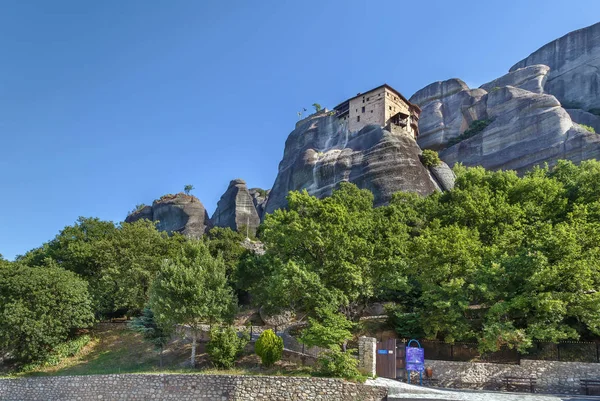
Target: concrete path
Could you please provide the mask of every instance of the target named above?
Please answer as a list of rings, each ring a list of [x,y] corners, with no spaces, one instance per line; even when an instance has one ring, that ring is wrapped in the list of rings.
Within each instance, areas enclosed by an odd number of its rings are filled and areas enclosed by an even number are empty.
[[[373,380],[367,380],[366,384],[376,386],[387,387],[389,393],[388,400],[415,400],[424,401],[428,400],[433,401],[447,400],[472,401],[552,401],[569,400],[573,401],[578,400],[600,400],[598,397],[588,397],[582,396],[563,397],[548,395],[540,395],[521,393],[512,393],[490,392],[466,390],[443,390],[417,386],[408,384],[394,380],[382,378],[378,378]]]

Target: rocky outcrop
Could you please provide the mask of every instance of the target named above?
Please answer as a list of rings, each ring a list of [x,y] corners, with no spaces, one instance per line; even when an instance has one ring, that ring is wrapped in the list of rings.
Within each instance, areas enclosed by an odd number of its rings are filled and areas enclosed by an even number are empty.
[[[420,149],[412,137],[403,133],[392,133],[377,126],[367,126],[355,133],[350,133],[342,122],[335,116],[327,114],[317,114],[299,122],[286,141],[283,159],[280,163],[277,177],[268,198],[266,212],[271,213],[275,210],[286,206],[286,197],[289,191],[306,189],[310,194],[319,197],[329,196],[334,188],[342,181],[348,181],[373,192],[376,206],[384,204],[390,200],[393,193],[400,191],[411,191],[425,196],[433,192],[439,187],[428,171],[419,160]]]
[[[156,222],[157,229],[163,231],[181,233],[188,236],[197,237],[201,237],[210,226],[208,215],[203,205],[196,197],[182,193],[166,195],[154,201],[152,206],[147,206],[127,216],[125,222],[130,223],[142,219],[147,219]]]
[[[266,190],[259,188],[250,188],[249,192],[253,199],[253,203],[261,221],[264,217],[265,209],[269,194],[270,190]]]
[[[487,92],[507,86],[510,86],[530,91],[539,94],[544,93],[544,87],[550,68],[546,65],[535,65],[517,69],[501,77],[479,87]]]
[[[249,233],[254,234],[260,223],[260,218],[255,205],[255,198],[249,191],[244,180],[240,179],[236,179],[231,181],[227,189],[218,202],[216,210],[211,219],[212,226],[223,227],[228,227],[233,230],[248,229]]]
[[[600,156],[600,137],[582,129],[573,122],[554,96],[534,93],[525,90],[507,86],[491,92],[483,97],[469,109],[465,111],[469,116],[478,120],[491,120],[492,122],[480,133],[440,152],[440,157],[451,165],[459,161],[468,166],[480,165],[488,169],[511,169],[523,171],[544,163],[552,164],[561,159],[568,159],[578,162],[587,158]]]
[[[573,120],[579,124],[583,124],[593,128],[595,132],[600,134],[600,116],[584,111],[580,109],[565,109]]]
[[[600,22],[591,26],[571,32],[566,35],[543,46],[524,59],[514,65],[510,70],[512,72],[520,68],[543,63],[551,68],[544,86],[544,92],[555,96],[565,108],[600,111]]]
[[[422,110],[419,120],[419,132],[418,143],[423,148],[438,150],[445,148],[448,141],[459,136],[462,132],[468,128],[470,123],[474,120],[473,116],[463,115],[462,110],[470,107],[486,94],[486,90],[478,89],[470,89],[465,82],[459,79],[451,79],[446,81],[433,83],[415,93],[409,100],[413,103],[419,105]]]

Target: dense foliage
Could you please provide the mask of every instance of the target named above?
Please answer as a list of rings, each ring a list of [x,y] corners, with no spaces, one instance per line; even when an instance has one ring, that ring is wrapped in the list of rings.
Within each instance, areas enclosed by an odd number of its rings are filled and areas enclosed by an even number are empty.
[[[211,329],[210,334],[210,339],[206,348],[208,354],[212,362],[216,367],[225,368],[229,368],[233,367],[235,360],[242,352],[250,339],[249,333],[245,332],[240,335],[237,333],[236,329],[231,326],[216,326]]]
[[[170,325],[162,325],[155,319],[154,314],[150,308],[146,307],[142,312],[142,314],[132,319],[129,324],[130,329],[141,334],[145,340],[153,344],[159,353],[160,365],[162,368],[162,358],[163,350],[171,338],[173,333],[174,327]]]
[[[317,371],[320,375],[328,377],[338,377],[353,380],[360,380],[361,376],[358,370],[358,359],[353,356],[351,352],[343,352],[339,350],[333,349],[332,350],[328,350],[320,354],[317,360]]]
[[[76,329],[90,326],[94,320],[86,282],[73,273],[55,266],[40,268],[34,268],[15,263],[0,269],[0,349],[17,359],[24,362],[44,359],[50,355],[64,342],[75,334]]]
[[[261,333],[255,344],[255,352],[261,359],[262,364],[266,367],[272,366],[275,362],[279,361],[282,357],[284,346],[282,338],[276,335],[274,331],[269,329]]]
[[[250,300],[270,313],[285,308],[296,312],[309,322],[299,338],[306,344],[332,349],[321,362],[322,372],[351,377],[350,356],[342,350],[364,305],[374,301],[389,301],[389,316],[400,335],[454,341],[477,341],[482,351],[495,350],[504,345],[526,351],[535,340],[598,339],[600,331],[600,162],[587,161],[578,166],[562,160],[554,168],[538,168],[520,177],[514,171],[493,172],[478,168],[454,167],[457,177],[455,190],[423,197],[397,192],[387,206],[373,208],[373,193],[343,182],[330,198],[318,199],[305,192],[290,192],[287,209],[268,214],[258,232],[266,252],[262,255],[243,249],[244,234],[214,227],[201,241],[159,232],[151,221],[116,224],[92,218],[81,218],[72,226],[65,227],[53,240],[10,263],[0,257],[0,349],[24,360],[42,358],[73,335],[77,329],[88,326],[94,318],[126,313],[138,314],[148,305],[138,324],[150,328],[155,324],[168,330],[183,324],[194,343],[202,325],[229,321],[236,307],[235,289],[241,301]],[[488,121],[473,126],[471,130],[481,130]]]
[[[520,178],[513,172],[492,172],[479,168],[455,168],[458,176],[454,191],[437,193],[425,198],[403,193],[396,194],[388,206],[373,209],[371,193],[345,183],[329,198],[319,200],[302,191],[289,194],[289,210],[279,210],[265,219],[262,238],[268,253],[260,259],[240,264],[240,271],[257,271],[265,260],[270,264],[259,286],[250,281],[249,289],[260,303],[305,311],[319,320],[318,308],[335,307],[353,319],[357,306],[375,299],[395,302],[396,308],[392,316],[401,334],[441,339],[478,341],[482,350],[493,350],[505,344],[525,351],[534,340],[553,341],[600,336],[600,185],[600,163],[588,160],[579,166],[563,161],[553,168],[538,168]]]

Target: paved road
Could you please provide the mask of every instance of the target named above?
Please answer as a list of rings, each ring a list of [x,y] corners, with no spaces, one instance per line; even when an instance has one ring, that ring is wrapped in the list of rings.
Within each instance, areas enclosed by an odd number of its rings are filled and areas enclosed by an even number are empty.
[[[446,390],[436,389],[411,385],[391,379],[378,378],[374,380],[368,380],[366,384],[387,387],[389,392],[388,400],[407,401],[407,400],[430,401],[563,401],[600,401],[600,397],[596,396],[566,396],[535,394],[495,392],[468,390]]]

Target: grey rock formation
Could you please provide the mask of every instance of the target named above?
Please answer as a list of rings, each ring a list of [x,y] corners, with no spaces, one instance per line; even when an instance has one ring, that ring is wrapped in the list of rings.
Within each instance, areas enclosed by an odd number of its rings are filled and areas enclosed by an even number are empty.
[[[435,191],[439,187],[428,171],[419,160],[420,149],[414,140],[406,134],[400,133],[393,134],[377,126],[368,126],[355,133],[349,133],[345,125],[334,116],[320,114],[312,116],[298,123],[295,130],[290,134],[286,142],[283,159],[280,163],[277,177],[268,198],[266,212],[271,214],[274,210],[287,206],[286,197],[289,191],[305,189],[312,195],[319,197],[329,196],[334,188],[342,181],[348,181],[373,192],[376,206],[388,202],[396,191],[408,191],[426,195]]]
[[[441,191],[446,191],[451,190],[454,186],[456,177],[454,173],[450,167],[444,162],[442,162],[441,165],[433,167],[429,167],[429,170],[435,183]]]
[[[539,64],[550,66],[550,72],[544,87],[544,91],[555,96],[565,108],[576,108],[588,111],[595,109],[600,110],[600,22],[591,26],[571,32],[566,35],[543,46],[525,59],[515,64],[510,70],[511,72],[524,67]]]
[[[573,121],[577,122],[579,124],[583,124],[594,128],[595,132],[600,134],[600,116],[584,111],[580,109],[567,109],[568,114],[569,114]]]
[[[479,89],[471,89],[462,81],[458,79],[451,79],[446,81],[433,83],[415,93],[409,101],[420,106],[422,110],[419,120],[419,133],[418,143],[423,148],[436,150],[443,149],[449,140],[458,136],[467,129],[472,121],[477,120],[476,116],[460,113],[464,109],[469,108],[485,95],[486,91]]]
[[[157,229],[171,233],[177,232],[194,237],[200,237],[205,233],[206,229],[210,227],[210,223],[207,212],[202,204],[196,197],[181,193],[166,195],[154,201],[152,206],[147,206],[138,211],[128,215],[124,222],[130,223],[142,219],[146,219],[157,222]]]
[[[249,233],[254,234],[260,222],[260,217],[255,206],[255,199],[249,191],[244,180],[240,179],[236,179],[231,181],[227,189],[218,202],[216,210],[211,219],[212,226],[223,227],[228,227],[235,231],[239,230],[243,227],[248,227]]]
[[[570,159],[576,162],[589,158],[600,156],[600,137],[596,134],[589,133],[573,123],[570,117],[554,96],[537,93],[509,86],[495,88],[479,98],[480,93],[458,106],[453,98],[461,93],[468,94],[468,89],[464,89],[445,98],[431,98],[430,102],[442,103],[441,109],[445,111],[444,115],[429,116],[430,122],[435,116],[443,125],[443,120],[456,121],[494,120],[482,132],[440,152],[440,157],[450,165],[460,162],[468,166],[480,165],[489,169],[512,169],[523,171],[546,162],[553,164],[559,159]],[[439,137],[435,142],[446,147],[448,137],[453,138],[465,131],[454,124],[454,131],[443,134],[439,131],[429,133]],[[427,104],[420,104],[424,112],[429,109]]]
[[[260,219],[262,220],[264,216],[265,209],[269,194],[270,190],[266,190],[259,188],[250,188],[249,192],[253,199],[253,202]]]
[[[545,65],[532,65],[512,71],[505,75],[479,87],[487,92],[489,92],[501,87],[511,86],[537,93],[544,93],[544,85],[551,67]]]

